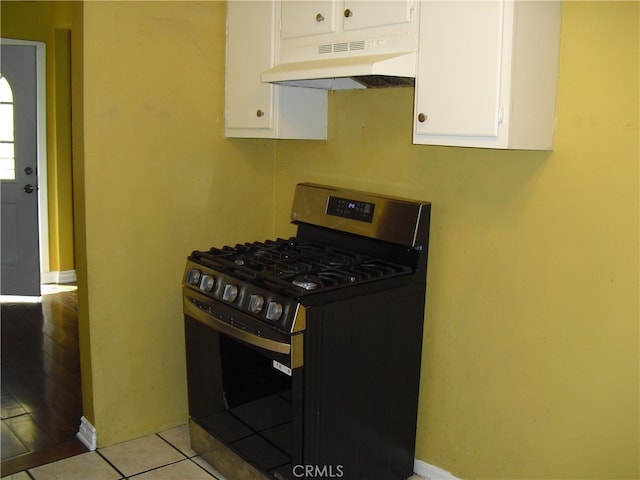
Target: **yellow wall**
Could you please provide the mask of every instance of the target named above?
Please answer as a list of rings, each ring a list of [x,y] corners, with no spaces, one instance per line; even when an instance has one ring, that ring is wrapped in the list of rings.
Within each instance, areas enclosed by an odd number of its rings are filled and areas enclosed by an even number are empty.
[[[416,457],[467,479],[639,478],[639,236],[639,36],[639,3],[564,2],[555,151],[551,153],[483,150],[410,145],[413,88],[333,93],[330,99],[329,139],[327,143],[279,142],[276,169],[276,218],[279,230],[285,230],[294,183],[305,180],[362,188],[428,200],[433,202],[423,367]]]
[[[74,51],[82,60],[82,110],[84,138],[75,146],[83,152],[76,188],[84,218],[84,236],[78,265],[80,282],[86,282],[86,295],[80,298],[85,413],[97,429],[99,445],[107,445],[184,423],[187,417],[183,327],[180,285],[186,257],[193,250],[258,237],[267,238],[272,231],[274,141],[249,140],[228,141],[223,137],[225,24],[226,8],[225,2],[88,2],[74,5],[74,32],[81,21],[81,51]]]
[[[4,1],[0,3],[1,13],[1,35],[6,38],[45,42],[46,48],[47,169],[50,271],[74,270],[73,216],[70,97],[70,1],[47,2],[15,1]]]
[[[74,2],[74,76],[74,122],[84,137],[74,139],[76,205],[80,219],[78,271],[83,293],[80,304],[85,412],[97,428],[99,444],[109,445],[186,421],[186,398],[180,288],[184,257],[194,248],[292,234],[288,218],[294,183],[307,180],[367,189],[433,201],[433,218],[417,457],[466,478],[639,478],[638,266],[639,168],[638,2],[568,2],[564,3],[556,147],[554,153],[498,151],[411,145],[412,88],[331,93],[328,142],[225,140],[223,135],[225,3],[201,2]]]

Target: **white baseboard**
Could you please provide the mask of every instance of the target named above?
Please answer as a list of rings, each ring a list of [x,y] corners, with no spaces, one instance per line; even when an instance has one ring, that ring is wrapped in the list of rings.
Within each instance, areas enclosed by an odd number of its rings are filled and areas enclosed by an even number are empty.
[[[77,281],[76,270],[68,270],[66,271],[61,271],[41,272],[41,284],[56,284],[73,283]]]
[[[427,463],[421,460],[415,459],[414,464],[414,472],[418,475],[428,480],[460,480],[449,472],[441,468]]]
[[[92,451],[96,449],[97,445],[97,433],[95,427],[82,415],[80,426],[76,436],[88,449]]]

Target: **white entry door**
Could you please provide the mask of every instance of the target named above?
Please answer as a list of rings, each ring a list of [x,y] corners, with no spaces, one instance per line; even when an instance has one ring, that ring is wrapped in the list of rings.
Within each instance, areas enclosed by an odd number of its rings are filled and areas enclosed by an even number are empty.
[[[2,295],[17,295],[40,296],[40,268],[38,214],[38,110],[37,87],[37,45],[8,45],[3,42],[1,46],[0,69],[2,86],[0,138],[1,186],[1,229],[0,233],[1,253],[1,265],[0,288]]]

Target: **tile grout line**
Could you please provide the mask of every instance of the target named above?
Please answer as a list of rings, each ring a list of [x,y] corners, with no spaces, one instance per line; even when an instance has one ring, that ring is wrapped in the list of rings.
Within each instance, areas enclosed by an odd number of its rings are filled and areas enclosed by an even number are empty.
[[[123,479],[133,479],[140,475],[148,473],[157,470],[159,470],[168,466],[172,465],[189,460],[186,456],[185,458],[162,465],[139,472],[127,477],[127,476],[123,477]]]
[[[156,470],[187,460],[190,458],[168,441],[160,436],[158,433],[153,434],[158,437],[163,441],[169,445],[184,457],[184,458],[162,465],[142,471],[141,471],[129,476],[126,475],[120,470],[110,461],[102,454],[100,452],[98,448],[96,451],[97,453],[122,476],[122,480],[126,480],[134,478],[137,476]]]
[[[107,463],[113,468],[115,469],[117,473],[121,476],[121,480],[123,479],[127,479],[128,477],[121,471],[110,461],[100,452],[100,449],[96,449],[95,452]]]
[[[181,454],[189,461],[208,474],[213,478],[220,480],[218,477],[207,470],[202,466],[193,460],[194,458],[199,457],[197,454],[193,456],[189,456],[185,453],[181,451],[178,447],[171,443],[169,440],[162,437],[161,432],[154,434],[157,436],[176,450]],[[176,463],[178,462],[173,462]]]
[[[161,436],[161,432],[154,434],[170,446],[177,451],[187,459],[191,458],[185,453],[181,451],[178,447],[173,444],[168,440]]]
[[[213,478],[217,480],[220,480],[220,478],[216,475],[210,472],[205,468],[201,465],[193,460],[193,458],[201,458],[204,462],[204,459],[203,459],[197,455],[194,457],[189,458],[190,461],[202,470],[208,474]]]
[[[184,456],[188,460],[202,470],[217,480],[221,479],[193,460],[195,457],[202,458],[197,453],[193,456],[189,456],[185,453],[181,451],[178,447],[173,444],[167,439],[166,439],[160,435],[164,432],[160,432],[155,434],[158,436],[165,442],[175,449]],[[178,462],[173,462],[176,463]]]

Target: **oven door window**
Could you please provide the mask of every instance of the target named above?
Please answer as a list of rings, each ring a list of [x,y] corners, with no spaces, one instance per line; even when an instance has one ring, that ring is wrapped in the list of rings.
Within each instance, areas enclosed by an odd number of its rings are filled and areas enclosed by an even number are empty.
[[[276,354],[249,345],[214,330],[186,316],[187,358],[190,415],[195,421],[246,459],[264,471],[272,471],[290,464],[292,456],[292,429],[296,430],[293,412],[298,410],[292,398],[292,385],[298,382],[298,372],[294,371],[292,377],[273,367]]]

